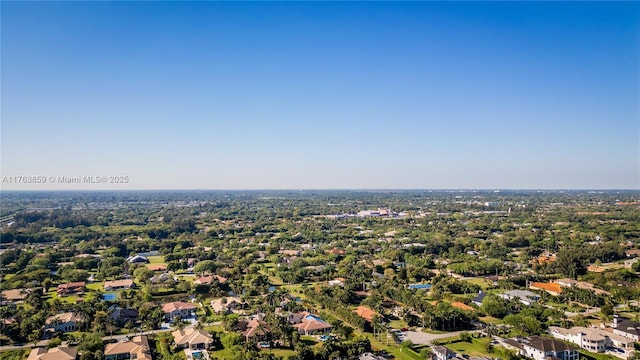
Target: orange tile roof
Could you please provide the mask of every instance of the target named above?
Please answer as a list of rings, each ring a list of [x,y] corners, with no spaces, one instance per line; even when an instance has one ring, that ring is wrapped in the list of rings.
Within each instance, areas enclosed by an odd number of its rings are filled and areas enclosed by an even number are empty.
[[[561,284],[553,283],[532,282],[530,285],[530,288],[544,290],[551,292],[557,293],[561,293],[563,288],[559,285]]]
[[[461,302],[453,302],[452,301],[451,306],[462,310],[468,311],[472,311],[476,310],[472,307]]]
[[[370,322],[374,320],[373,319],[374,315],[377,315],[377,313],[369,308],[365,306],[358,306],[354,311],[357,315],[361,317]]]

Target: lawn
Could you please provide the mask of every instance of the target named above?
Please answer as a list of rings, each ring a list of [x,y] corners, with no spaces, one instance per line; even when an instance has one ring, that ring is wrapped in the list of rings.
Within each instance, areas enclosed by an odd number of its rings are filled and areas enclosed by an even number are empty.
[[[393,355],[396,359],[403,360],[413,360],[422,359],[419,354],[414,351],[410,349],[404,349],[397,347],[389,345],[384,344],[374,338],[373,334],[369,333],[363,333],[370,341],[374,351],[383,350]]]
[[[405,321],[404,321],[400,319],[396,320],[392,320],[388,323],[390,327],[395,329],[408,328],[408,326]]]
[[[166,265],[166,263],[164,260],[164,256],[160,255],[156,256],[150,256],[146,258],[149,260],[150,264]]]
[[[289,356],[296,355],[297,353],[296,351],[287,349],[263,349],[260,351],[267,353],[269,353],[282,358],[285,358]]]
[[[458,341],[445,345],[448,348],[462,355],[466,354],[472,356],[495,357],[496,354],[489,354],[486,348],[485,344],[491,341],[487,338],[482,340],[478,339],[473,339],[471,343],[463,341]]]
[[[102,283],[89,283],[85,286],[87,290],[99,291],[103,291],[103,288]]]
[[[469,282],[473,284],[480,286],[484,291],[492,285],[486,280],[487,279],[474,277],[474,278],[463,279],[465,280],[463,281]]]
[[[55,299],[57,299],[64,303],[74,304],[77,303],[76,299],[82,300],[82,297],[72,296],[67,296],[59,297],[56,292],[56,290],[49,290],[51,291],[47,292],[45,296],[47,299],[46,301],[50,303]]]

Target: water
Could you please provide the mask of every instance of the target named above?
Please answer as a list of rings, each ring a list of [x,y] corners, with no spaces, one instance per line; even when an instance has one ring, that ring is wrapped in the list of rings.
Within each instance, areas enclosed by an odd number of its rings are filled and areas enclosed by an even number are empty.
[[[117,294],[115,293],[106,293],[102,295],[103,300],[108,301],[115,301],[117,298]]]

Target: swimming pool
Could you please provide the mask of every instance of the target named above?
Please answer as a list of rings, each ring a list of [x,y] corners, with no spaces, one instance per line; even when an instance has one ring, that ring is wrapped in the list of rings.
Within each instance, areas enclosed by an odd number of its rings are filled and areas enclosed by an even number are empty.
[[[117,298],[117,294],[115,293],[106,293],[102,295],[103,300],[108,301],[115,301]]]

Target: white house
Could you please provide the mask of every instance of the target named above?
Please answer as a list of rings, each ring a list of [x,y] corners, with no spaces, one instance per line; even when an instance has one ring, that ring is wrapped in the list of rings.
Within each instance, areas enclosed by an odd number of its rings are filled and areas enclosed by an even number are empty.
[[[581,327],[575,327],[568,329],[553,326],[549,328],[549,334],[553,337],[573,343],[588,351],[602,353],[608,350],[614,350],[607,353],[625,359],[630,358],[634,350],[633,340],[611,332],[599,328]]]
[[[48,318],[45,323],[45,331],[52,331],[69,332],[78,330],[80,328],[81,324],[86,322],[86,319],[80,315],[76,314],[72,312],[66,312]]]
[[[513,339],[508,339],[504,342],[506,346],[515,350],[521,355],[536,360],[546,360],[550,357],[562,360],[579,360],[579,348],[554,339],[537,336],[530,336],[530,337],[519,339],[517,341]]]
[[[507,300],[511,300],[515,298],[518,298],[520,302],[530,307],[534,303],[536,303],[540,298],[540,296],[530,291],[526,290],[511,290],[498,295]]]

